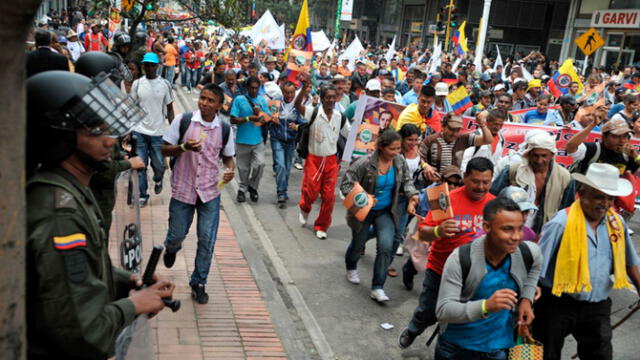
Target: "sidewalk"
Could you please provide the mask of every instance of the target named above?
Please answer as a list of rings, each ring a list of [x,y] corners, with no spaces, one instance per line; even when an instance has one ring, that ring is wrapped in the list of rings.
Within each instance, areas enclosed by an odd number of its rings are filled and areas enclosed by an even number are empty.
[[[181,300],[182,308],[174,314],[167,308],[151,321],[155,337],[155,347],[158,360],[253,359],[288,359],[263,299],[225,213],[222,209],[214,258],[206,287],[210,297],[209,303],[205,305],[196,304],[191,298],[188,283],[194,264],[196,248],[196,217],[172,269],[166,269],[160,260],[157,270],[158,274],[175,282],[177,286],[173,297]],[[151,194],[149,205],[141,209],[141,224],[143,244],[143,268],[154,244],[162,245],[167,232],[170,194],[169,172],[166,173],[163,192],[159,195]],[[119,191],[110,239],[110,252],[114,265],[120,265],[119,246],[126,219],[121,215],[126,205],[125,193]]]

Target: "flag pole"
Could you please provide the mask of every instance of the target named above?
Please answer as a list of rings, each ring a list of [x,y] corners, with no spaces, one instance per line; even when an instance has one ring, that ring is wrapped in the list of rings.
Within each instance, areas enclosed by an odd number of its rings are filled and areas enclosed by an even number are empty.
[[[479,33],[478,44],[474,61],[474,63],[479,71],[482,72],[482,60],[484,49],[488,24],[491,5],[492,0],[484,0],[484,4]]]

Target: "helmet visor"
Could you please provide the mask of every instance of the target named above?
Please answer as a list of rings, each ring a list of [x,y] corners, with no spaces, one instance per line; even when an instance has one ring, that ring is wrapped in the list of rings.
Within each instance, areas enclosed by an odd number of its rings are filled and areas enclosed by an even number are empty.
[[[67,109],[67,113],[73,117],[79,124],[87,128],[92,134],[99,135],[108,135],[116,137],[123,136],[131,132],[132,128],[146,117],[146,112],[129,96],[125,94],[105,75],[101,76],[99,75],[92,80],[92,85],[86,94],[81,97],[79,101],[75,102]]]

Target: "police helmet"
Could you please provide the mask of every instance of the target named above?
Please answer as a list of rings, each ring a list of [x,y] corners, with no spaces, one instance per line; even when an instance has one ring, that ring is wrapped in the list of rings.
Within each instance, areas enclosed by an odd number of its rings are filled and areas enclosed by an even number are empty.
[[[118,46],[131,45],[131,38],[128,34],[121,32],[119,32],[114,36],[113,41],[114,46]]]
[[[81,55],[76,62],[75,67],[75,72],[87,77],[92,78],[102,72],[109,74],[117,68],[117,63],[113,57],[103,52],[91,51],[93,52],[87,52]]]
[[[99,74],[91,79],[82,75],[65,71],[46,71],[30,77],[26,82],[27,91],[28,141],[27,147],[28,173],[34,171],[38,164],[49,166],[56,165],[76,151],[76,129],[85,127],[92,136],[106,135],[116,137],[128,134],[136,124],[142,120],[146,113],[132,98],[126,95],[104,74]],[[89,158],[85,153],[82,157],[96,171],[103,171],[104,163]]]

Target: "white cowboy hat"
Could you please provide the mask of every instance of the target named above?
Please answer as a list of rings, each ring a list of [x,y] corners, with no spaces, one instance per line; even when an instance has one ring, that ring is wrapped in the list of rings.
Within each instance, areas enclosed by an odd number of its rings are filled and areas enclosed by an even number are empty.
[[[619,178],[620,173],[619,169],[610,164],[600,163],[594,163],[589,166],[586,175],[578,173],[571,174],[574,180],[594,188],[610,196],[628,196],[633,190],[633,186],[628,180]]]

